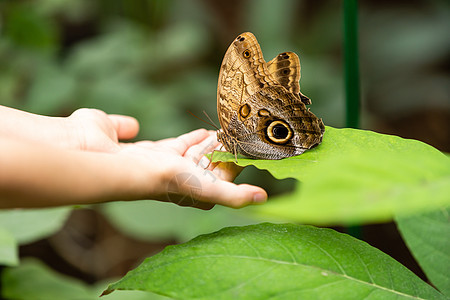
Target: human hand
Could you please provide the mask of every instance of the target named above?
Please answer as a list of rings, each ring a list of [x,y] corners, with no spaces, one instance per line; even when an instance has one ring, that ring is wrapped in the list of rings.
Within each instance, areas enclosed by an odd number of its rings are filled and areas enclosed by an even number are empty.
[[[199,130],[188,133],[176,138],[172,138],[159,141],[143,141],[135,143],[119,143],[119,140],[128,139],[135,137],[139,129],[137,121],[131,117],[119,115],[109,115],[100,110],[92,109],[79,109],[68,118],[76,132],[79,149],[104,152],[113,152],[120,156],[124,155],[134,160],[141,160],[136,168],[151,176],[151,178],[147,178],[148,182],[159,181],[158,185],[144,184],[149,190],[143,192],[143,197],[172,202],[184,206],[192,206],[204,209],[210,209],[216,204],[234,207],[241,207],[253,203],[265,202],[267,195],[263,189],[249,185],[238,185],[231,183],[240,172],[242,168],[232,163],[211,163],[204,155],[216,149],[220,144],[217,140],[213,131]],[[156,173],[148,170],[157,171]]]
[[[121,148],[115,155],[126,159],[128,165],[132,165],[138,172],[137,178],[141,178],[141,188],[137,189],[139,199],[150,199],[172,202],[182,206],[191,206],[203,209],[210,209],[216,204],[237,208],[256,203],[264,203],[267,198],[266,192],[261,188],[245,184],[237,185],[232,182],[242,169],[233,163],[210,163],[204,154],[209,153],[221,144],[216,141],[215,132],[201,129],[177,137],[154,142],[149,141],[121,144]]]
[[[83,108],[77,110],[65,119],[66,126],[70,141],[68,142],[69,148],[80,150],[96,151],[101,152],[116,152],[120,150],[119,140],[125,140],[134,138],[137,134],[139,130],[139,125],[136,119],[128,116],[121,115],[107,114],[100,110]]]
[[[76,130],[79,149],[103,152],[111,152],[136,162],[135,170],[141,170],[145,180],[141,194],[138,198],[143,199],[151,198],[157,200],[173,202],[182,206],[191,206],[204,209],[210,209],[216,204],[234,207],[241,207],[253,203],[265,202],[267,195],[265,191],[258,187],[247,185],[238,185],[231,183],[242,169],[233,163],[210,163],[204,154],[209,153],[220,145],[214,131],[198,130],[183,135],[177,138],[172,138],[159,141],[144,141],[133,143],[119,143],[119,140],[135,137],[139,129],[139,125],[135,119],[127,116],[115,115],[108,115],[102,111],[93,109],[81,109],[76,111],[68,118]]]
[[[214,132],[199,130],[188,133],[179,137],[154,142],[120,143],[120,140],[135,137],[140,127],[134,118],[116,115],[108,115],[100,110],[84,109],[75,111],[71,116],[64,118],[42,116],[0,106],[0,115],[2,123],[0,130],[0,160],[3,172],[0,172],[0,193],[6,201],[0,201],[1,207],[40,207],[75,204],[88,204],[111,201],[151,199],[174,202],[180,205],[189,205],[207,210],[217,204],[238,208],[253,203],[260,203],[266,201],[267,195],[263,189],[245,184],[237,185],[230,182],[237,176],[241,169],[232,163],[209,164],[209,160],[203,155],[218,147]]]

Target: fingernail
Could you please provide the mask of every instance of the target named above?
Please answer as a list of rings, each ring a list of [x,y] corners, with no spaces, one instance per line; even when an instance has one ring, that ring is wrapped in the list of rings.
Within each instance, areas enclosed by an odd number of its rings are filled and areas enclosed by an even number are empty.
[[[261,193],[256,193],[253,197],[253,202],[258,203],[262,203],[266,202],[267,199],[265,194]]]

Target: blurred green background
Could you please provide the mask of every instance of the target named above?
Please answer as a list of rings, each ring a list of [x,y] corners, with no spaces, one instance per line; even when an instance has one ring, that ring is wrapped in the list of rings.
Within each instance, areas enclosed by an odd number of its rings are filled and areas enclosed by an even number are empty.
[[[132,115],[140,121],[141,129],[138,139],[158,139],[175,136],[206,125],[190,115],[187,110],[201,116],[204,110],[216,121],[216,88],[220,63],[229,44],[240,32],[251,31],[257,36],[267,61],[284,50],[299,53],[302,67],[301,91],[312,99],[311,110],[329,126],[344,127],[344,104],[342,46],[342,1],[258,0],[233,1],[139,0],[36,0],[32,1],[4,0],[0,3],[0,104],[36,113],[55,116],[67,116],[80,107],[98,108],[110,113]],[[361,116],[362,128],[423,140],[443,151],[450,151],[450,4],[445,0],[381,1],[359,1],[359,38],[362,112]],[[36,256],[57,270],[92,283],[113,276],[119,276],[146,257],[168,245],[230,225],[258,222],[247,218],[244,212],[219,207],[208,212],[143,201],[133,203],[117,203],[74,210],[63,228],[49,238],[26,242],[21,248],[21,256]],[[365,234],[371,243],[406,264],[414,264],[399,242],[392,224],[365,227]],[[237,181],[258,184],[273,194],[292,189],[292,181],[274,181],[269,174],[247,167]]]

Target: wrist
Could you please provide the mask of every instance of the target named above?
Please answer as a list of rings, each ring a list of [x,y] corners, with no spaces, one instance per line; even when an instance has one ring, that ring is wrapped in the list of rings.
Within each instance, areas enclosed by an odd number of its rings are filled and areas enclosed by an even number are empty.
[[[68,149],[72,149],[77,147],[77,141],[73,141],[74,127],[68,118],[43,116],[18,110],[0,105],[0,136],[17,140],[37,142],[49,145],[56,146]]]

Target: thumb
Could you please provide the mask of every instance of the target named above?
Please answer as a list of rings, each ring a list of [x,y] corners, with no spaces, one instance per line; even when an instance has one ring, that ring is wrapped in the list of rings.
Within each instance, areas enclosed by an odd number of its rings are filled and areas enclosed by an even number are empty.
[[[135,138],[139,130],[139,125],[138,121],[134,118],[129,116],[110,114],[112,115],[108,115],[108,117],[112,123],[117,134],[117,136],[119,140],[124,139],[130,139]]]

